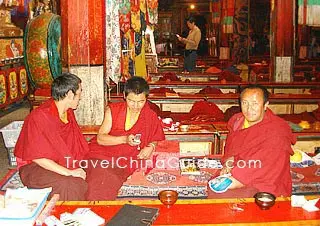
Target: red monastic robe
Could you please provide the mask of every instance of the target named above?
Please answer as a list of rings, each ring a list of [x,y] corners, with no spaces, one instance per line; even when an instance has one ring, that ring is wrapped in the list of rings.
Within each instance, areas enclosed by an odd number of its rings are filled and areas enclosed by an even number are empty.
[[[231,156],[235,156],[234,167],[231,172],[233,177],[246,186],[255,188],[261,191],[269,192],[277,196],[291,196],[292,184],[290,170],[290,156],[293,152],[290,144],[296,143],[296,138],[293,134],[287,122],[273,114],[268,108],[262,121],[246,129],[243,129],[244,117],[242,113],[238,113],[231,118],[228,123],[229,133],[227,139],[225,148],[226,154],[224,160]],[[253,163],[249,163],[250,160],[257,160],[261,161],[261,167],[254,167]],[[245,162],[246,167],[243,167]]]
[[[113,145],[106,146],[98,144],[95,137],[91,142],[88,157],[90,159],[108,160],[111,164],[111,161],[115,162],[119,159],[121,159],[120,164],[120,169],[116,164],[103,169],[100,164],[93,167],[91,163],[87,172],[88,176],[87,175],[89,187],[87,199],[90,200],[112,200],[116,198],[117,194],[123,183],[133,172],[136,168],[134,166],[130,167],[130,159],[136,159],[139,152],[136,145],[133,147],[127,144]],[[125,102],[115,103],[109,105],[111,110],[112,118],[112,127],[109,134],[113,136],[120,136],[134,134],[141,134],[141,142],[140,147],[143,148],[151,142],[164,140],[164,135],[161,123],[155,112],[151,110],[148,104],[144,106],[140,113],[138,120],[132,128],[126,131],[125,126],[126,114],[127,106]]]
[[[28,164],[21,166],[19,170],[22,181],[26,186],[33,188],[53,187],[53,193],[60,193],[60,200],[79,200],[83,199],[87,188],[86,182],[82,178],[69,177],[63,176],[43,168],[32,162],[35,159],[46,158],[52,160],[65,167],[73,168],[72,160],[82,160],[84,156],[88,153],[89,149],[88,145],[81,132],[76,120],[72,109],[67,110],[68,123],[64,123],[60,120],[58,110],[53,100],[51,98],[29,114],[26,118],[15,148],[15,156]],[[66,157],[69,157],[68,162]]]

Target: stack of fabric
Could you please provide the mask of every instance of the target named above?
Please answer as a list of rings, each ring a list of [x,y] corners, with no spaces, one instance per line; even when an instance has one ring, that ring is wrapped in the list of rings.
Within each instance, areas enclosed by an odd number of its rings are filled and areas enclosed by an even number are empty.
[[[222,94],[221,90],[217,88],[209,86],[206,87],[202,89],[197,93],[201,94]]]
[[[199,124],[215,122],[224,120],[224,115],[217,105],[211,102],[205,101],[197,101],[199,102],[195,102],[192,108],[188,114],[185,117],[181,118],[181,123],[188,124]]]
[[[177,76],[175,73],[171,72],[168,72],[161,75],[163,76],[159,78],[159,81],[168,81],[166,82],[171,81],[180,81],[182,80],[178,77]]]

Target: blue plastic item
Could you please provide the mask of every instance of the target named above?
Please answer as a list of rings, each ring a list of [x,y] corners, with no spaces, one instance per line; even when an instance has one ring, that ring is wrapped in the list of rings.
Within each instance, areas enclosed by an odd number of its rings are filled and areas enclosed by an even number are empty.
[[[209,186],[212,191],[216,193],[222,193],[228,190],[228,189],[231,185],[232,184],[232,180],[227,176],[225,175],[221,175],[223,176],[219,176],[209,181]]]

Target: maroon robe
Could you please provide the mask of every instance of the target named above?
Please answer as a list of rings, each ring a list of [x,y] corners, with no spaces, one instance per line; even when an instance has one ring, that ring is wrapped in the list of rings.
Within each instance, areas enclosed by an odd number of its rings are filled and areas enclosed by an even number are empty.
[[[72,160],[82,160],[89,150],[88,145],[81,132],[76,120],[72,109],[67,110],[68,123],[64,123],[60,120],[58,110],[53,100],[51,98],[29,114],[26,118],[15,148],[15,156],[23,161],[27,164],[20,167],[19,171],[23,184],[31,188],[36,188],[53,187],[52,194],[59,193],[61,200],[83,200],[87,187],[86,183],[82,178],[68,177],[44,169],[31,161],[37,159],[44,158],[52,160],[61,166],[72,168]],[[68,162],[65,157],[69,157]]]
[[[91,163],[88,172],[87,181],[89,185],[87,200],[114,200],[117,196],[118,191],[127,177],[131,175],[136,168],[134,166],[130,167],[130,159],[136,160],[139,153],[136,146],[131,146],[127,144],[112,145],[106,146],[98,144],[95,137],[90,144],[90,151],[88,155],[89,159],[107,160],[111,163],[116,161],[117,159],[121,159],[120,163],[120,167],[115,166],[110,166],[106,168],[102,168],[100,164],[93,167]],[[141,143],[140,145],[141,149],[148,145],[151,142],[164,140],[164,135],[161,123],[154,111],[152,111],[149,105],[146,103],[141,111],[138,119],[131,129],[125,131],[125,125],[127,106],[125,102],[115,103],[109,105],[110,107],[112,118],[112,127],[109,134],[113,136],[121,136],[133,134],[141,134]]]
[[[293,152],[290,144],[296,143],[296,138],[293,134],[287,122],[273,114],[268,108],[262,121],[248,128],[243,129],[244,117],[242,113],[238,113],[231,118],[228,123],[229,132],[226,143],[225,149],[226,153],[224,159],[233,156],[235,156],[234,167],[231,172],[233,177],[239,181],[247,187],[252,187],[262,191],[269,192],[277,196],[291,196],[292,184],[290,170],[290,156]],[[250,160],[257,160],[261,161],[261,167],[254,167],[254,165],[249,163]],[[245,161],[246,167],[242,168]],[[237,167],[237,161],[239,164]]]

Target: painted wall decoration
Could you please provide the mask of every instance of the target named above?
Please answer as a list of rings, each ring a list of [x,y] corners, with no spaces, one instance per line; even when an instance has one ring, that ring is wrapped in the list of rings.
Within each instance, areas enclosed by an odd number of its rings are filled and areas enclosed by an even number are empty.
[[[25,30],[24,41],[25,50],[24,52],[26,68],[30,81],[32,85],[38,88],[49,88],[54,78],[61,74],[62,70],[60,55],[61,48],[60,41],[61,32],[60,29],[60,16],[54,14],[48,13],[43,13],[28,23]]]
[[[0,39],[0,46],[3,48],[0,48],[0,59],[11,58],[21,56],[23,52],[23,38],[17,38],[13,39]]]
[[[7,85],[5,77],[5,71],[0,71],[0,106],[6,105],[7,101],[7,90],[6,85]]]
[[[13,69],[11,70],[9,70],[8,80],[9,94],[10,100],[11,102],[15,101],[18,97],[18,80],[16,71]]]
[[[26,70],[24,67],[21,67],[16,70],[19,72],[19,90],[21,95],[23,96],[27,95],[28,91],[28,82]]]

